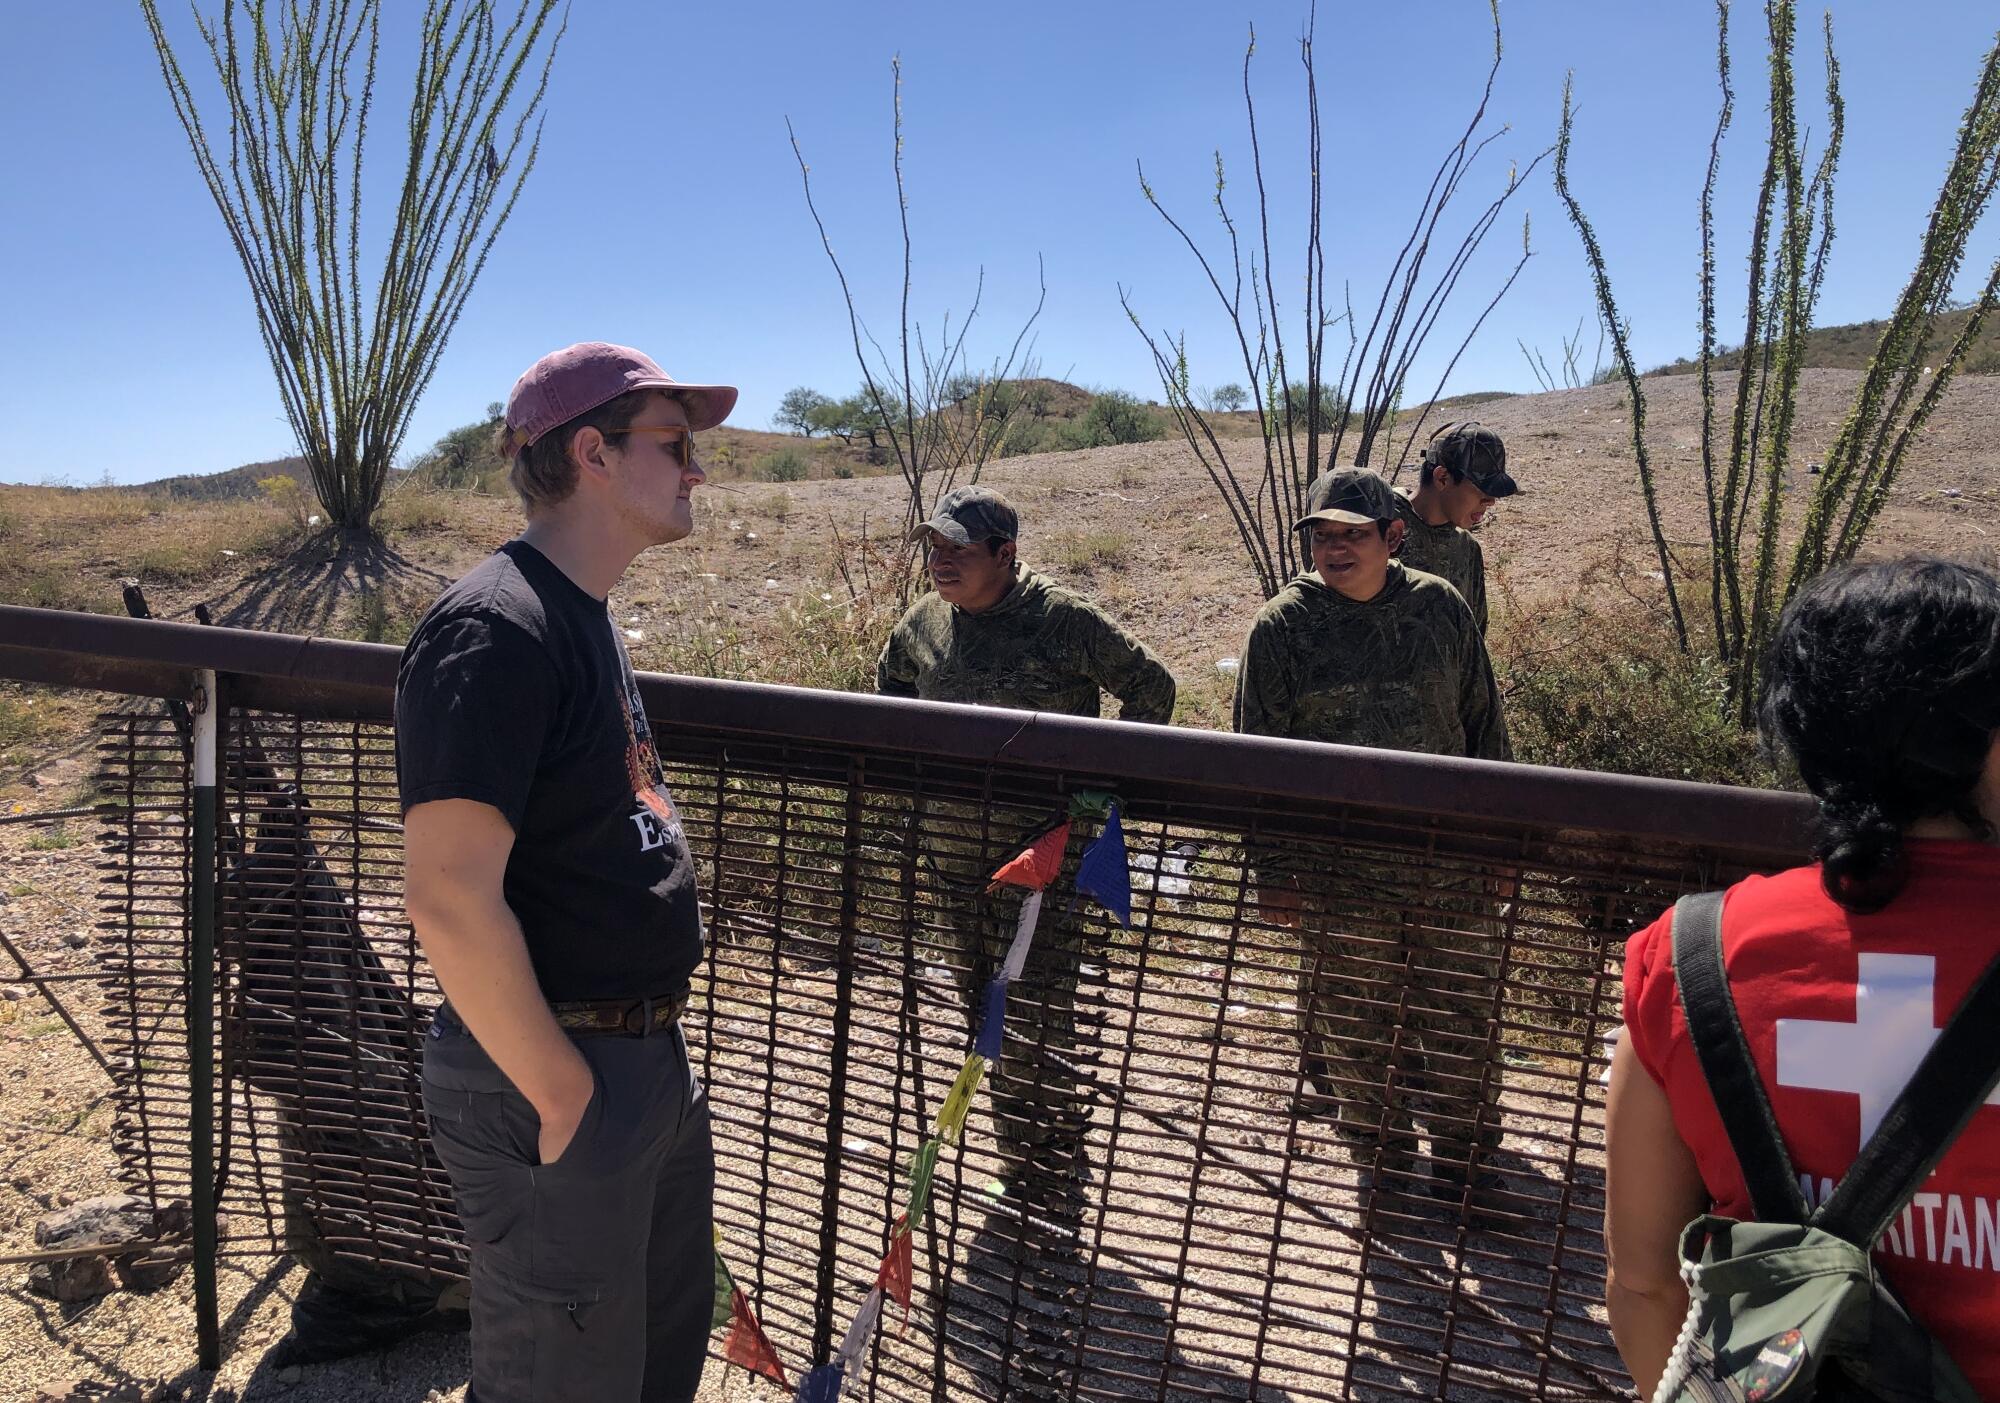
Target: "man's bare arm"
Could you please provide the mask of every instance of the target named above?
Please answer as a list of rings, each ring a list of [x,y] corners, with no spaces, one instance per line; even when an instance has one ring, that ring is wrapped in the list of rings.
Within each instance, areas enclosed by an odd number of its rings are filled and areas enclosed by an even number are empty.
[[[445,799],[415,805],[405,815],[406,906],[419,942],[452,1008],[486,1053],[536,1110],[541,1120],[540,1161],[551,1164],[567,1147],[592,1095],[593,1081],[588,1065],[557,1024],[535,978],[518,920],[503,898],[503,880],[515,833],[500,810],[471,799]]]

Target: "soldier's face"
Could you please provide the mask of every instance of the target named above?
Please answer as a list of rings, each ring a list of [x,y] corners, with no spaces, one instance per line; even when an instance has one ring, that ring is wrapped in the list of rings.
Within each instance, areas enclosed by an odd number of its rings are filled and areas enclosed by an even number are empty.
[[[1478,525],[1497,500],[1469,477],[1446,486],[1441,499],[1450,524],[1463,529],[1470,529]]]
[[[984,541],[959,546],[933,531],[928,538],[926,565],[938,593],[945,601],[969,612],[978,612],[998,602],[1012,586],[1016,547],[1012,541],[990,550]]]
[[[1333,522],[1314,522],[1309,540],[1313,565],[1324,583],[1344,596],[1361,602],[1372,599],[1383,590],[1391,557],[1403,538],[1403,522],[1390,523],[1386,531],[1375,525],[1355,525]]]

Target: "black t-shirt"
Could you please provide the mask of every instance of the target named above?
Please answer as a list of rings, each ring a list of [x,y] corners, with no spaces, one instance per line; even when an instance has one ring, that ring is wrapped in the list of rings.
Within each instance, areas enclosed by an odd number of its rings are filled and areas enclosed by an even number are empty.
[[[682,989],[702,954],[702,935],[693,862],[655,750],[628,659],[606,608],[525,542],[511,541],[444,592],[416,630],[401,660],[396,693],[397,759],[402,808],[453,797],[475,800],[499,809],[516,833],[505,874],[504,897],[519,919],[542,992],[551,1002],[660,995]]]

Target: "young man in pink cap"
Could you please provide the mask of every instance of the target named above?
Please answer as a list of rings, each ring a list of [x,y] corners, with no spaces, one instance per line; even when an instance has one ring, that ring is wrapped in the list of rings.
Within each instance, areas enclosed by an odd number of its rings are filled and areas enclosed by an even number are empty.
[[[426,1042],[422,1082],[434,1143],[451,1178],[471,1257],[472,1379],[467,1399],[487,1403],[691,1399],[700,1381],[711,1312],[713,1158],[707,1105],[677,1024],[703,940],[692,861],[606,596],[638,553],[691,532],[691,491],[704,480],[692,436],[723,421],[738,397],[734,387],[679,384],[637,350],[586,342],[543,357],[518,380],[508,403],[504,441],[527,528],[441,595],[411,639],[399,670],[396,715],[408,913],[446,998]]]

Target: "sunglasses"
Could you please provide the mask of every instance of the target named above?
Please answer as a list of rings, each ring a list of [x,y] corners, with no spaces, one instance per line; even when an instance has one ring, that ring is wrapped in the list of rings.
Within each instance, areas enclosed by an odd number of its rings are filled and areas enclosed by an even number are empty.
[[[655,433],[669,436],[667,442],[670,453],[681,468],[686,469],[692,465],[694,458],[694,432],[685,426],[675,425],[660,426],[634,426],[627,429],[626,433]]]

